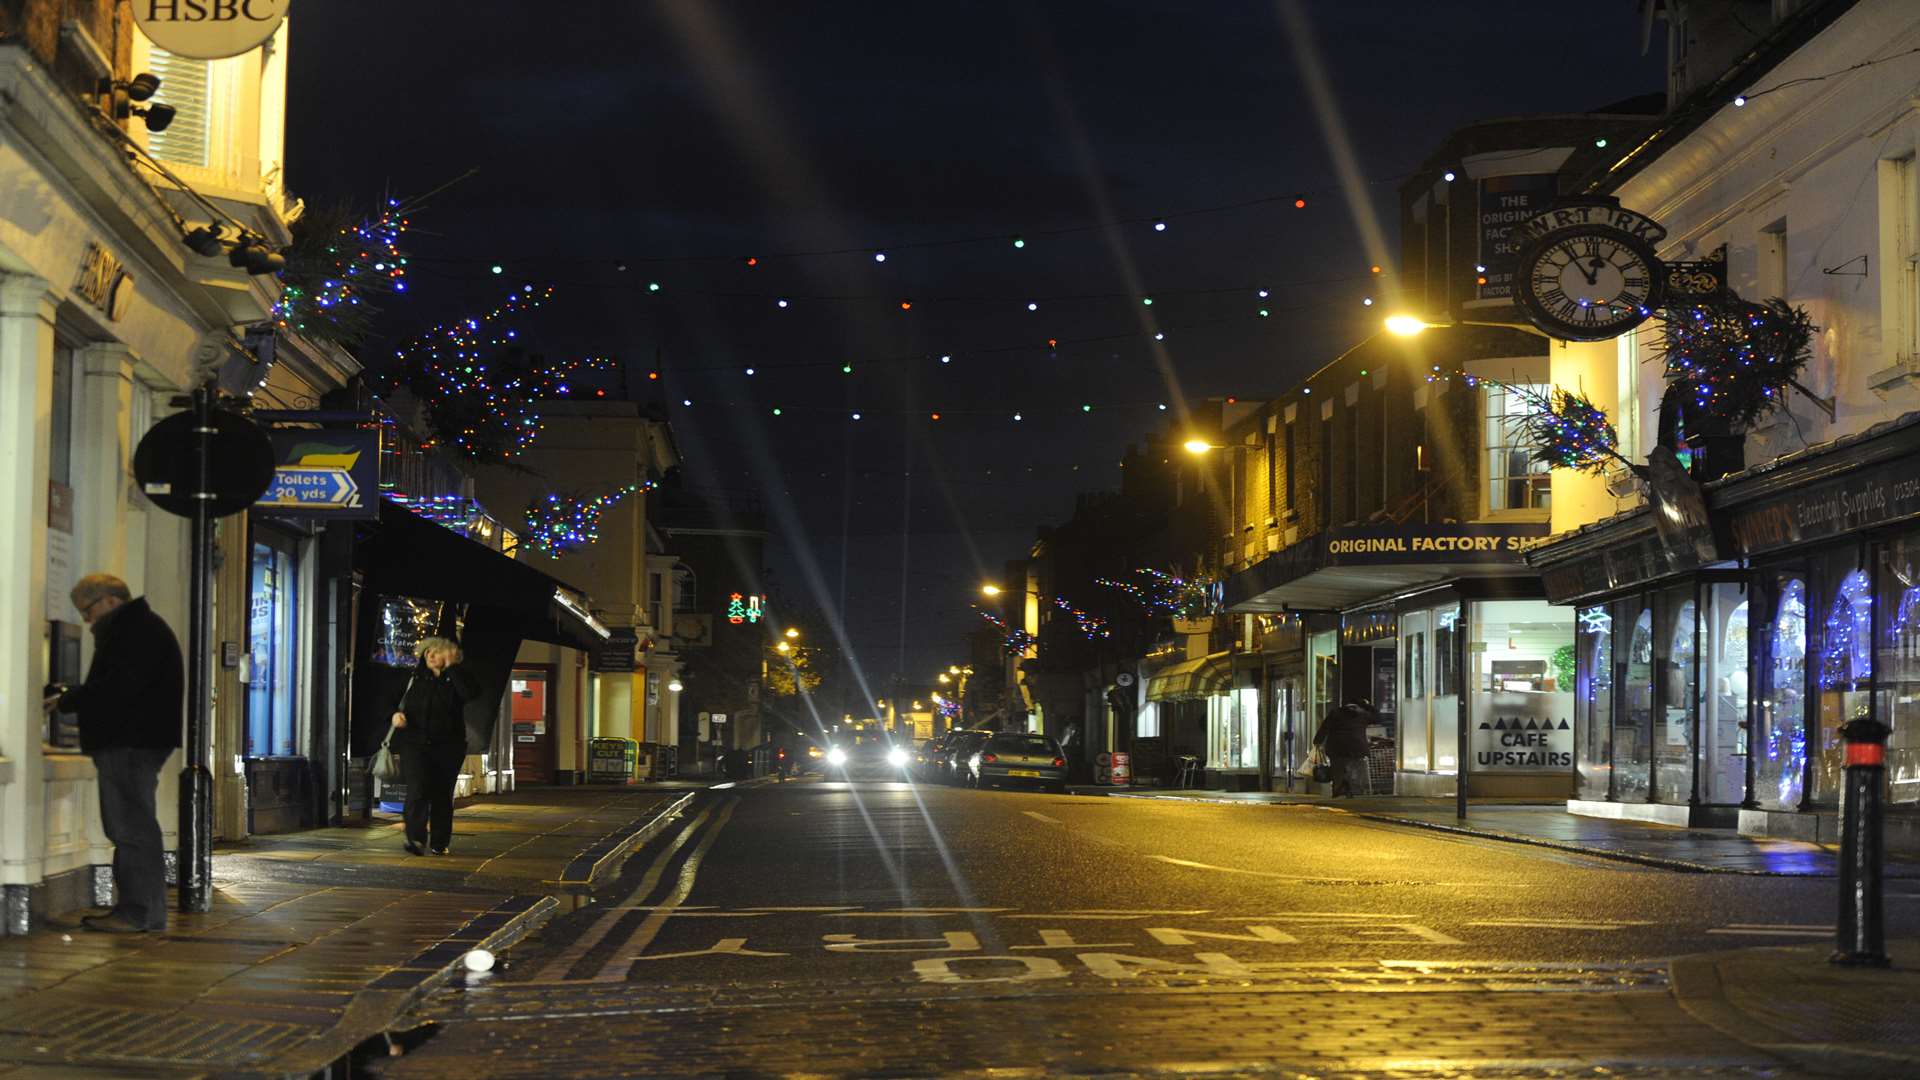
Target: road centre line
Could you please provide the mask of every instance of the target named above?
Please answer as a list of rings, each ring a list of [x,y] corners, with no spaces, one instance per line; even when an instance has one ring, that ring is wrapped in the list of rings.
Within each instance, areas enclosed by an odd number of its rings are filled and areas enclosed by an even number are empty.
[[[535,980],[542,981],[562,979],[570,967],[602,940],[624,914],[618,906],[601,911],[596,920],[557,957],[542,967],[534,976]],[[654,860],[639,883],[624,899],[628,902],[650,895],[675,853],[684,846],[708,819],[712,812],[710,807],[703,809],[677,834],[675,838]]]
[[[1712,935],[1777,936],[1793,936],[1826,937],[1833,935],[1835,931],[1832,926],[1825,926],[1785,924],[1780,925],[1764,924],[1732,924],[1728,926],[1706,929],[1706,933]]]
[[[690,895],[695,883],[699,866],[706,853],[710,850],[738,805],[738,799],[734,798],[726,803],[683,864],[675,890],[668,901],[669,905],[676,905]],[[634,955],[643,954],[670,915],[666,911],[656,911],[647,917],[628,940],[632,955],[610,959],[592,981],[623,981],[634,965]]]
[[[1025,816],[1044,823],[1055,825],[1061,825],[1064,823],[1059,820],[1038,812],[1032,811],[1021,811]]]
[[[1561,929],[1600,931],[1613,931],[1630,927],[1655,925],[1646,921],[1591,921],[1540,919],[1535,920],[1519,919],[1472,920],[1462,925],[1479,927]]]

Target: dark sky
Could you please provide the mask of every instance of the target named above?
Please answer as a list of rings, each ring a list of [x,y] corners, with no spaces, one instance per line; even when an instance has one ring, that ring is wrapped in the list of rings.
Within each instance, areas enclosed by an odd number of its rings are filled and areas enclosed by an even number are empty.
[[[417,196],[475,169],[413,216],[414,292],[384,316],[390,336],[476,309],[523,280],[556,285],[560,294],[525,329],[548,353],[621,356],[639,395],[667,399],[693,484],[758,497],[786,534],[772,560],[782,589],[838,606],[845,564],[847,626],[864,669],[877,679],[901,666],[904,563],[906,670],[923,675],[958,658],[978,582],[1027,549],[1036,526],[1068,516],[1075,491],[1114,487],[1120,453],[1195,397],[1274,395],[1377,326],[1359,215],[1376,215],[1390,250],[1397,247],[1396,182],[1457,125],[1500,115],[1583,111],[1662,87],[1661,55],[1640,56],[1636,5],[1356,0],[1299,3],[1312,40],[1291,33],[1286,4],[1189,1],[904,4],[472,1],[459,4],[332,0],[299,6],[292,21],[288,185],[315,204]],[[1345,191],[1298,57],[1318,56],[1363,183]]]

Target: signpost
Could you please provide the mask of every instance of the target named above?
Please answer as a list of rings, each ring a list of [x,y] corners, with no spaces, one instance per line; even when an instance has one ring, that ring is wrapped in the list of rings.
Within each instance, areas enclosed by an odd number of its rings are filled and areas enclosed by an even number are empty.
[[[192,393],[192,411],[164,419],[144,436],[134,455],[134,473],[144,493],[165,511],[192,519],[185,755],[178,804],[181,845],[178,881],[180,909],[190,913],[210,910],[212,813],[209,732],[210,724],[211,590],[213,518],[243,511],[265,490],[274,470],[272,448],[264,433],[246,417],[214,408],[212,386],[203,384]]]

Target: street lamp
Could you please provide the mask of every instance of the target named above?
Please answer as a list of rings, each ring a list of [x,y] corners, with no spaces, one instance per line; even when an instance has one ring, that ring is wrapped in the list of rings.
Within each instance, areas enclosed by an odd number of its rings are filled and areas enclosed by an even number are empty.
[[[1202,456],[1214,449],[1223,449],[1227,448],[1209,442],[1196,436],[1187,440],[1183,444],[1183,448],[1189,453],[1196,456]]]
[[[993,597],[1000,595],[1003,591],[999,586],[991,583],[987,583],[982,585],[980,590],[984,596]]]
[[[781,641],[776,646],[776,651],[783,654],[791,653],[791,645],[786,641]]]
[[[1397,314],[1387,318],[1384,323],[1388,332],[1401,337],[1413,337],[1430,328],[1446,325],[1428,322],[1416,316],[1405,314]]]
[[[936,680],[943,685],[950,684],[952,680],[950,675],[946,673],[939,673]]]
[[[800,635],[800,631],[796,628],[790,627],[785,630],[784,635],[788,640],[797,639]]]

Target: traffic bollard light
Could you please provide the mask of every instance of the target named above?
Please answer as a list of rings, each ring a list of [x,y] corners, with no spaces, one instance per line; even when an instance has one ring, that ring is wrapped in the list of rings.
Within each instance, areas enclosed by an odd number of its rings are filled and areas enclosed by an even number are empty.
[[[1840,729],[1846,741],[1838,924],[1836,928],[1837,949],[1830,959],[1832,963],[1851,966],[1887,966],[1889,962],[1884,943],[1882,883],[1883,841],[1882,797],[1885,769],[1885,744],[1892,730],[1886,724],[1863,716],[1847,723]]]

